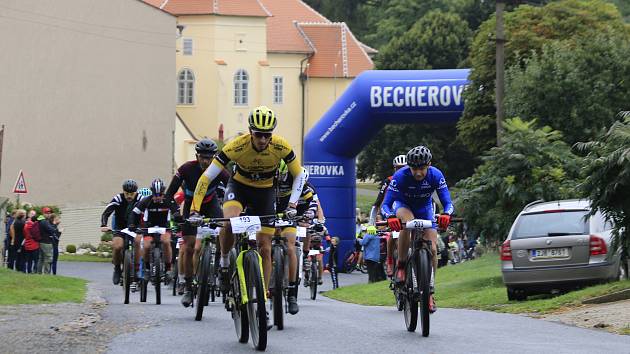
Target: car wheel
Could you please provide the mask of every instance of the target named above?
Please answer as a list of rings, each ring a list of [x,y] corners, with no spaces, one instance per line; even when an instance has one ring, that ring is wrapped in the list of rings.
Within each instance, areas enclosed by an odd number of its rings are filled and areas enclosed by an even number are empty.
[[[507,297],[509,301],[513,301],[516,300],[515,291],[516,290],[510,287],[507,287]]]
[[[527,300],[527,293],[522,289],[516,289],[514,290],[515,296],[515,300],[518,301],[523,301]]]

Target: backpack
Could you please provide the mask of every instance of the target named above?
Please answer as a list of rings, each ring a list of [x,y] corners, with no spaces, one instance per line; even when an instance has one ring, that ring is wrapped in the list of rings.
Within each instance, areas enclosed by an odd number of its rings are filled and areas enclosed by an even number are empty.
[[[32,229],[31,227],[30,232],[32,239],[39,242],[41,239],[40,226],[39,221],[34,221],[33,224]]]

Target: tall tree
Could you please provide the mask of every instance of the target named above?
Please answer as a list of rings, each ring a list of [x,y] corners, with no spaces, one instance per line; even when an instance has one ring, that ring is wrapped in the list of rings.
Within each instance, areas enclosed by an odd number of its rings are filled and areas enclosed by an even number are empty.
[[[540,53],[544,44],[556,41],[562,41],[573,46],[582,39],[590,39],[597,35],[603,36],[628,35],[628,27],[623,21],[616,7],[601,0],[561,0],[542,7],[523,5],[505,14],[505,31],[508,42],[506,47],[505,58],[506,68],[515,65],[525,65],[530,57],[536,53]],[[458,124],[459,138],[472,152],[478,154],[488,149],[495,144],[494,101],[495,59],[495,45],[494,41],[495,21],[494,17],[482,24],[473,41],[469,59],[471,66],[470,85],[464,93],[466,100],[465,110],[462,118]],[[511,94],[507,90],[506,97]]]

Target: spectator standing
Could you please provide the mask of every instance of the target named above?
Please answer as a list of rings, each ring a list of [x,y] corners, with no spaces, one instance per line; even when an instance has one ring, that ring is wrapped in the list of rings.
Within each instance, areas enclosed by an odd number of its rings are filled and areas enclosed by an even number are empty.
[[[333,283],[333,290],[339,287],[337,274],[338,268],[338,253],[337,255],[338,250],[339,238],[335,236],[331,238],[330,244],[327,250],[329,254],[328,255],[328,265],[327,265],[331,275],[332,285]]]
[[[62,226],[60,226],[60,216],[52,213],[50,218],[52,222],[53,227],[55,228],[56,232],[53,237],[53,254],[51,267],[52,269],[52,274],[56,275],[57,268],[57,264],[59,253],[59,241],[61,234],[64,230]]]
[[[23,249],[24,241],[24,228],[25,224],[26,212],[24,209],[18,209],[16,212],[15,219],[10,227],[11,243],[13,251],[14,258],[14,262],[10,264],[9,268],[24,272],[25,270],[24,247]]]
[[[366,234],[360,241],[360,243],[363,247],[364,251],[364,260],[366,263],[368,270],[368,282],[370,283],[386,279],[385,278],[383,268],[380,262],[380,238],[377,234],[377,229],[373,226],[368,226]]]
[[[38,264],[37,269],[37,273],[44,274],[48,274],[51,272],[51,268],[53,253],[53,238],[57,231],[50,220],[44,215],[38,217],[41,238],[40,243],[40,251]]]
[[[24,229],[24,236],[25,240],[24,244],[25,254],[25,265],[26,273],[32,273],[36,272],[39,249],[39,233],[37,221],[37,216],[35,211],[31,210],[27,219]]]
[[[11,270],[15,261],[15,256],[12,252],[12,245],[10,232],[10,228],[15,218],[16,210],[14,210],[10,213],[7,213],[5,223],[5,235],[3,253],[3,257],[4,257],[3,261],[6,262],[7,268],[11,263]]]

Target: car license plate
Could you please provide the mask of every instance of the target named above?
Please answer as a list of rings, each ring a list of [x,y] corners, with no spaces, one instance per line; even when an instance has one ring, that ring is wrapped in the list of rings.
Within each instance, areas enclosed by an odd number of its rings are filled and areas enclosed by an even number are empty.
[[[566,248],[559,248],[537,249],[533,249],[531,250],[531,254],[532,258],[567,258],[569,255],[568,248],[564,247]]]

